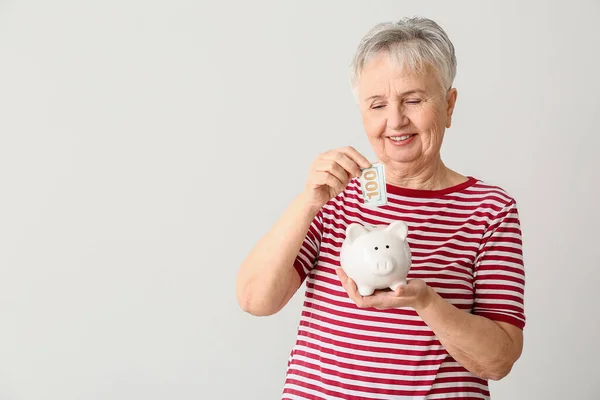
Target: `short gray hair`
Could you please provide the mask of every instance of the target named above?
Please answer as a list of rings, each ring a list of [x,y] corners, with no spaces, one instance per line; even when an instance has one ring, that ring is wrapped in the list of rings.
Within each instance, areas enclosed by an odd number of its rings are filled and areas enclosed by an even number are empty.
[[[388,54],[396,59],[400,65],[416,72],[423,72],[427,66],[432,66],[444,91],[451,88],[456,75],[456,59],[454,47],[444,30],[435,22],[429,19],[420,17],[408,17],[395,22],[384,22],[373,27],[361,40],[351,64],[350,81],[352,88],[355,92],[363,68],[371,61],[373,57],[383,52]]]

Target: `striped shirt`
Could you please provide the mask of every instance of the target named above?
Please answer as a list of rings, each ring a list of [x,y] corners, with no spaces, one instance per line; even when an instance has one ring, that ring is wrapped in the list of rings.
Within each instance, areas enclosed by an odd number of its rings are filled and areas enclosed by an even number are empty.
[[[516,202],[502,189],[469,176],[467,181],[447,189],[430,191],[401,188],[387,184],[388,202],[386,206],[368,207],[363,204],[359,179],[353,179],[342,193],[328,202],[313,219],[294,265],[306,285],[305,298],[299,323],[296,342],[290,354],[282,399],[390,399],[489,398],[488,382],[469,372],[452,358],[433,332],[411,307],[383,310],[357,307],[341,285],[335,271],[339,266],[339,253],[348,224],[355,222],[372,225],[386,225],[396,220],[407,222],[409,229],[407,240],[412,252],[412,265],[407,279],[421,278],[447,301],[462,310],[494,320],[508,322],[523,330],[525,323],[523,302],[524,290],[524,274],[521,232]]]

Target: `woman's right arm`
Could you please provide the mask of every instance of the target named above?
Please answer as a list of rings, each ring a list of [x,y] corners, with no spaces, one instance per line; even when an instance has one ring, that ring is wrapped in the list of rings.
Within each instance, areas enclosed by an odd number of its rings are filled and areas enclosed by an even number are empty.
[[[236,291],[238,302],[243,310],[253,315],[262,316],[275,314],[287,304],[302,283],[299,275],[293,265],[311,224],[316,215],[324,204],[344,190],[352,176],[361,176],[360,168],[368,168],[371,164],[367,159],[351,147],[335,150],[321,154],[312,164],[305,189],[290,205],[279,219],[251,251],[243,262],[237,276]]]
[[[298,253],[313,219],[319,210],[312,208],[304,193],[294,200],[275,224],[251,251],[243,262],[238,275],[236,288],[238,301],[242,309],[251,314],[259,316],[271,315],[279,311],[290,300],[301,284],[301,278],[293,266],[294,261]]]

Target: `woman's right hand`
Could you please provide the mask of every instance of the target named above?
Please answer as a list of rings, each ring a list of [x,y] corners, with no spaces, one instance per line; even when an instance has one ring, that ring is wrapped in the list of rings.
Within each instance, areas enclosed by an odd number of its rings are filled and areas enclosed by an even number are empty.
[[[372,165],[365,157],[352,147],[348,146],[342,148],[331,150],[321,154],[315,159],[310,168],[303,196],[313,210],[317,211],[330,200],[342,192],[353,177],[360,177],[361,173],[361,168],[368,168]]]

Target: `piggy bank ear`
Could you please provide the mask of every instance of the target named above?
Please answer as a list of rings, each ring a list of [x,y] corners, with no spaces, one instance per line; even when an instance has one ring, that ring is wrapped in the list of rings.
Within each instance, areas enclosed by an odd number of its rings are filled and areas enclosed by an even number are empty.
[[[349,241],[350,243],[354,242],[357,238],[369,232],[368,228],[365,227],[357,223],[353,223],[349,224],[346,230],[346,241]]]
[[[385,229],[386,231],[391,232],[395,235],[399,237],[403,240],[406,240],[408,232],[408,228],[407,224],[402,221],[395,221],[389,225]]]

